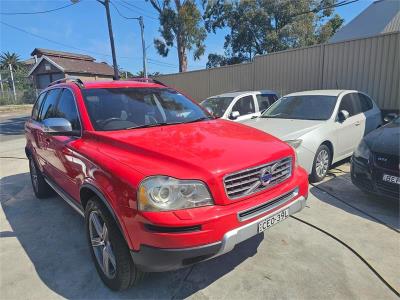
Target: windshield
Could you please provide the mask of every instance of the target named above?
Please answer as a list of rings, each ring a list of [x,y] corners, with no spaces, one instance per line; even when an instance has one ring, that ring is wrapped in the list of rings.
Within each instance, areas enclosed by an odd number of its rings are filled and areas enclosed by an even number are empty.
[[[171,89],[151,88],[103,88],[99,89],[87,89],[82,91],[91,122],[95,129],[100,131],[113,130],[130,129],[166,125],[199,121],[210,118],[211,117],[198,106],[181,94]]]
[[[293,119],[316,120],[328,120],[331,116],[335,106],[337,97],[333,96],[313,95],[304,95],[300,96],[287,96],[283,97],[276,102],[266,111],[262,114],[261,118],[272,118]]]
[[[216,117],[218,118],[222,117],[228,107],[234,98],[232,97],[212,97],[214,98],[209,98],[200,103],[205,108]]]

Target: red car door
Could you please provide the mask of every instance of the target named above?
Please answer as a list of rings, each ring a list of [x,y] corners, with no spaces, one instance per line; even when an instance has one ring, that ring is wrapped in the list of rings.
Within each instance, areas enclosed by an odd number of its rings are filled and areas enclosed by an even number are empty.
[[[52,89],[48,91],[41,108],[39,114],[36,125],[34,123],[37,145],[36,152],[39,162],[43,168],[44,173],[48,175],[49,171],[48,166],[53,154],[54,153],[49,145],[52,137],[43,132],[42,127],[42,121],[46,119],[54,117],[55,109],[60,93],[60,89]]]
[[[51,150],[51,154],[48,161],[48,171],[53,181],[74,199],[79,199],[79,186],[78,181],[83,179],[84,174],[86,170],[84,164],[79,155],[75,150],[80,142],[80,136],[49,136],[50,141],[48,146]],[[74,96],[72,91],[66,88],[61,91],[62,92],[56,108],[55,115],[58,118],[63,118],[69,121],[72,125],[72,129],[81,132],[81,124]]]

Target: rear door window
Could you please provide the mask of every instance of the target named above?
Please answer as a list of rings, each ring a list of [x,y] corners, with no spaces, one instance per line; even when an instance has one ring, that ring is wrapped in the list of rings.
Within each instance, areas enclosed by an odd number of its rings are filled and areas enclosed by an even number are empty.
[[[56,112],[56,116],[59,118],[63,118],[67,120],[71,123],[73,131],[74,130],[79,130],[82,128],[81,127],[76,106],[74,97],[71,91],[67,89],[63,89],[60,99],[57,106]]]
[[[254,103],[253,96],[249,95],[250,96],[245,96],[239,99],[234,105],[232,109],[232,113],[233,111],[237,111],[239,112],[241,116],[249,114],[255,113],[255,107]]]
[[[39,118],[38,120],[42,121],[46,119],[56,117],[56,107],[60,92],[60,89],[53,89],[47,92],[47,97],[46,97],[39,114]]]
[[[40,109],[47,93],[45,92],[43,93],[41,93],[38,98],[34,105],[32,112],[31,118],[36,121],[38,120],[39,114]]]
[[[277,96],[276,95],[268,94],[257,94],[256,96],[259,108],[259,111],[262,111],[266,109],[271,105],[277,100]]]
[[[350,117],[358,113],[354,105],[354,101],[352,95],[353,94],[347,94],[343,96],[341,102],[339,109],[339,111],[344,110],[348,112]]]
[[[359,93],[358,93],[360,101],[360,104],[362,112],[365,112],[372,109],[373,108],[373,104],[371,99],[367,96],[363,94]]]

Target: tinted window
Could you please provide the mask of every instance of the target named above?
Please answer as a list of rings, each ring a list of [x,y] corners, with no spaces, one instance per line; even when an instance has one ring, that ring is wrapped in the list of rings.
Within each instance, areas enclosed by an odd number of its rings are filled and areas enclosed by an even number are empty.
[[[60,91],[60,89],[53,89],[49,91],[48,90],[47,96],[40,112],[39,120],[44,120],[48,118],[56,117],[56,106],[58,98]]]
[[[237,111],[241,114],[239,115],[245,115],[255,113],[255,110],[253,98],[252,96],[247,96],[240,98],[234,105],[231,112],[235,111]]]
[[[65,88],[62,92],[57,108],[57,117],[66,119],[71,123],[73,131],[74,130],[80,130],[81,126],[80,125],[78,114],[76,107],[75,102],[73,95],[71,91]]]
[[[257,94],[256,97],[258,102],[259,110],[262,111],[266,109],[271,105],[277,100],[277,97],[275,95],[269,94]]]
[[[337,97],[333,96],[313,95],[300,95],[298,96],[290,96],[282,97],[271,106],[261,117],[268,118],[295,119],[312,120],[328,120],[331,116],[336,103]]]
[[[41,93],[43,94],[40,94],[33,108],[31,118],[34,120],[38,120],[39,115],[39,111],[45,97],[46,93]]]
[[[233,100],[235,98],[231,97],[216,97],[212,98],[209,98],[205,100],[200,104],[215,116],[217,118],[222,117],[222,116]]]
[[[345,95],[344,95],[341,101],[340,108],[339,106],[339,111],[344,110],[346,110],[349,114],[349,116],[352,116],[356,114],[356,109],[354,105],[354,101],[352,96],[351,94],[347,94]]]
[[[211,117],[198,106],[181,94],[171,89],[151,88],[110,88],[108,89],[85,89],[82,91],[84,99],[92,124],[96,130],[111,130],[132,129],[142,127],[159,126],[199,121],[210,118]]]
[[[363,94],[359,93],[360,104],[362,112],[365,112],[373,108],[373,104],[371,99],[367,96]]]

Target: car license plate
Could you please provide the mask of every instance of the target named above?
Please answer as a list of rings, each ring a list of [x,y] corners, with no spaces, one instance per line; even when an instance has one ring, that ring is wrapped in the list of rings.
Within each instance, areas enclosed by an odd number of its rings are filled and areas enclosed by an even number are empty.
[[[400,177],[390,175],[386,174],[384,174],[382,179],[383,181],[395,184],[400,184]]]
[[[260,233],[264,231],[270,227],[284,220],[289,217],[289,209],[286,209],[270,217],[268,217],[262,220],[258,223],[258,233]]]

